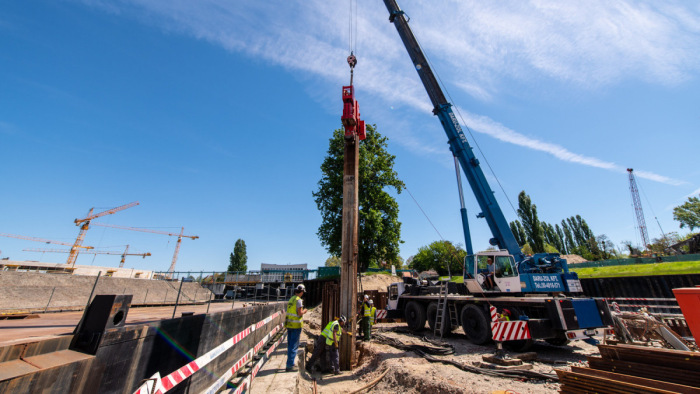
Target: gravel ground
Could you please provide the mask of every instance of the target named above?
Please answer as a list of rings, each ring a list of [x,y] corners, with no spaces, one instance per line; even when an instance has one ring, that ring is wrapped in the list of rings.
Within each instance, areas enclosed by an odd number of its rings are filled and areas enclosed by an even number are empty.
[[[405,352],[394,347],[373,342],[365,343],[357,341],[360,355],[358,365],[352,372],[347,371],[338,376],[315,374],[311,376],[303,371],[298,390],[300,394],[313,393],[313,379],[315,377],[319,393],[348,393],[361,388],[376,379],[388,369],[388,373],[372,389],[362,392],[373,393],[423,393],[427,392],[442,393],[490,393],[508,391],[518,393],[554,393],[559,391],[559,384],[551,381],[494,377],[464,371],[453,366],[440,363],[432,363],[412,352]],[[544,373],[554,373],[554,368],[569,370],[571,365],[585,365],[586,356],[598,354],[597,347],[577,341],[563,347],[553,347],[544,342],[537,342],[530,351],[537,352],[538,361],[524,363],[533,365],[533,371]],[[482,355],[492,355],[495,351],[495,345],[481,346],[472,344],[458,327],[442,340],[453,345],[456,353],[448,356],[436,356],[472,366],[482,361]],[[418,336],[407,333],[390,331],[395,327],[405,327],[405,323],[379,324],[375,325],[375,331],[388,337],[397,339],[406,344],[427,344]],[[319,333],[320,329],[308,328],[320,325],[320,307],[312,310],[304,317],[309,323],[306,330],[314,335]],[[431,338],[432,334],[427,330],[421,334]],[[307,332],[301,340],[306,340]],[[516,353],[507,353],[512,356]]]

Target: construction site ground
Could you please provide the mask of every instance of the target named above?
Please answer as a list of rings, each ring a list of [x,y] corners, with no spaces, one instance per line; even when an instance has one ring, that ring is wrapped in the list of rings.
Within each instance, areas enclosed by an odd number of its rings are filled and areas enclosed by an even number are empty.
[[[559,384],[553,381],[495,377],[463,371],[455,366],[430,362],[412,351],[406,352],[391,346],[373,342],[358,342],[358,365],[351,371],[344,371],[339,375],[315,373],[311,375],[302,370],[297,389],[300,394],[309,394],[314,392],[314,378],[319,393],[350,393],[362,388],[386,373],[375,386],[360,392],[375,393],[423,393],[427,392],[442,393],[492,393],[497,392],[536,393],[554,393],[559,391]],[[560,348],[538,341],[530,351],[537,353],[537,360],[523,363],[532,365],[532,371],[555,374],[554,368],[568,370],[573,365],[582,366],[586,365],[586,356],[598,354],[597,347],[581,341],[577,341]],[[453,345],[456,353],[448,356],[433,356],[473,366],[483,361],[482,356],[495,354],[496,348],[494,344],[482,346],[472,344],[463,333],[461,328],[457,328],[442,340]],[[373,331],[408,344],[417,344],[426,345],[421,336],[433,337],[427,328],[423,333],[416,335],[405,332],[393,332],[394,327],[405,327],[405,323],[377,323]],[[313,343],[313,338],[320,333],[320,306],[309,311],[304,317],[306,323],[302,337],[302,342]],[[512,357],[518,354],[506,352]]]

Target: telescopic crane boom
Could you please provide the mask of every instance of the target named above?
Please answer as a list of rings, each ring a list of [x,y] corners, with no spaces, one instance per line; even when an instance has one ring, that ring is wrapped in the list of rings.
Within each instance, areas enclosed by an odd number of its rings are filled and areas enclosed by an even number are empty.
[[[454,156],[458,160],[482,211],[477,217],[485,218],[493,236],[490,243],[502,249],[506,249],[515,258],[516,262],[522,261],[524,256],[499,206],[476,157],[452,109],[452,104],[448,102],[421,49],[409,26],[405,15],[395,0],[383,0],[390,14],[389,19],[396,28],[427,92],[434,108],[433,113],[438,116],[447,135],[450,148]],[[462,218],[468,252],[471,248],[466,211],[462,207]]]

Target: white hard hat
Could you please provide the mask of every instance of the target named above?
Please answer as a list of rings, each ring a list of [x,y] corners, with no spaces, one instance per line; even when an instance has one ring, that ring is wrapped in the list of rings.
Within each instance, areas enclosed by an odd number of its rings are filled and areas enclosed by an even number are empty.
[[[369,302],[370,305],[373,305],[373,300],[370,299]]]
[[[303,284],[299,284],[296,289],[296,291],[304,291],[305,293],[305,286]]]
[[[364,296],[365,301],[366,300],[370,299],[369,298],[369,297],[366,293]]]

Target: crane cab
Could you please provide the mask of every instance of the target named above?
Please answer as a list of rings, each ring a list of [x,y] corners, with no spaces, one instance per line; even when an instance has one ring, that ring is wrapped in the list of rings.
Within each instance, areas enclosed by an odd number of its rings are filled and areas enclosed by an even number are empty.
[[[512,293],[521,292],[521,287],[520,278],[514,258],[506,251],[488,251],[472,255],[468,255],[465,259],[465,265],[464,282],[468,290],[472,293]]]

